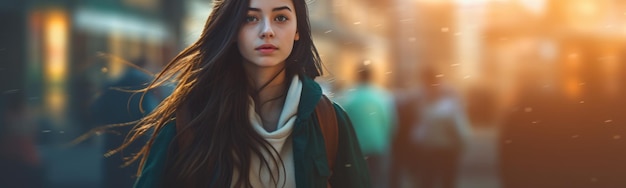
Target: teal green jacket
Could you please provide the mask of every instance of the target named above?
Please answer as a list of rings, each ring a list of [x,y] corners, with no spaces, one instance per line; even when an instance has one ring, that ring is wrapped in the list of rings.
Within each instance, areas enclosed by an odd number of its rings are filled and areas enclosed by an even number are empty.
[[[343,106],[345,110],[351,118],[359,141],[362,152],[366,155],[374,155],[378,156],[387,154],[390,150],[391,141],[395,126],[395,114],[393,106],[393,100],[390,94],[383,89],[370,84],[362,83],[344,95],[344,100],[336,101]]]
[[[348,116],[342,108],[335,103],[334,106],[338,122],[338,147],[335,165],[332,169],[333,173],[331,175],[327,160],[324,139],[314,111],[315,107],[322,95],[322,91],[319,85],[310,78],[301,76],[303,87],[295,125],[292,132],[296,186],[299,188],[325,188],[328,180],[332,187],[341,188],[369,188],[370,184],[368,168],[361,150],[353,127]],[[135,184],[134,188],[159,188],[163,177],[163,171],[165,166],[168,149],[173,138],[176,134],[175,124],[170,123],[157,135],[147,159],[143,167],[142,172]]]

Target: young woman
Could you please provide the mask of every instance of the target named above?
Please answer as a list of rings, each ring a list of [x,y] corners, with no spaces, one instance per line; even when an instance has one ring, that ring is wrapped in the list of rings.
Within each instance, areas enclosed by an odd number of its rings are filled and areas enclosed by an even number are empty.
[[[153,131],[151,139],[131,161],[141,159],[138,179],[134,187],[370,187],[367,169],[352,126],[345,112],[333,103],[337,121],[337,152],[333,166],[328,165],[324,136],[314,109],[322,97],[321,87],[312,80],[321,74],[319,57],[312,41],[305,0],[215,0],[213,11],[209,17],[199,40],[183,51],[168,64],[148,89],[163,84],[172,77],[178,85],[172,95],[167,98],[150,114],[143,118],[131,134],[127,143],[135,140],[148,131]]]

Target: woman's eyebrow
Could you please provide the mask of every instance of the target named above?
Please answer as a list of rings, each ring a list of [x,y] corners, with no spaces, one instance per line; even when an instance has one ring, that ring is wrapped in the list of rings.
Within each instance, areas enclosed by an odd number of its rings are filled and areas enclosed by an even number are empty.
[[[289,7],[285,6],[281,6],[283,7],[278,7],[271,10],[274,12],[276,11],[287,10],[291,12],[292,11]]]
[[[284,10],[288,10],[288,11],[292,12],[291,8],[290,8],[286,6],[280,6],[282,7],[277,7],[272,9],[273,12]],[[261,9],[252,7],[250,7],[249,6],[248,11],[251,11],[262,12]]]

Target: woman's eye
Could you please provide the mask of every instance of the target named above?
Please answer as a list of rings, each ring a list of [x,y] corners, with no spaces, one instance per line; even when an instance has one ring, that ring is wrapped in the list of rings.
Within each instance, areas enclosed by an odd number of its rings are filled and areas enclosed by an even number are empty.
[[[245,22],[250,23],[250,22],[254,22],[258,21],[258,18],[253,16],[248,16],[245,18]]]
[[[279,22],[284,22],[288,20],[289,19],[285,16],[281,16],[283,15],[276,17],[275,20]]]

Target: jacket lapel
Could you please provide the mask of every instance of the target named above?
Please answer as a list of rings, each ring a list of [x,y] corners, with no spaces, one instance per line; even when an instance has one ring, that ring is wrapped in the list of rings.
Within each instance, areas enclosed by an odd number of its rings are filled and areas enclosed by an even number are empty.
[[[298,118],[308,118],[314,110],[316,105],[321,98],[322,94],[322,90],[320,86],[312,79],[305,76],[300,76],[303,85],[298,112]]]
[[[310,140],[312,127],[306,127],[315,124],[311,123],[313,114],[315,107],[322,95],[321,87],[315,81],[308,77],[304,76],[300,76],[303,87],[297,114],[297,119],[293,129],[292,135],[293,145],[295,174],[297,187],[310,187],[310,182],[306,182],[309,178],[306,177],[313,174],[307,174],[314,171],[312,166],[306,164],[305,153]]]

